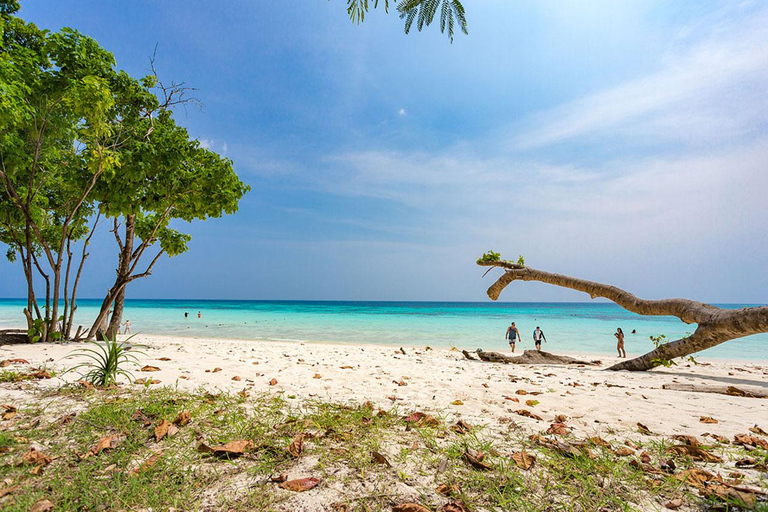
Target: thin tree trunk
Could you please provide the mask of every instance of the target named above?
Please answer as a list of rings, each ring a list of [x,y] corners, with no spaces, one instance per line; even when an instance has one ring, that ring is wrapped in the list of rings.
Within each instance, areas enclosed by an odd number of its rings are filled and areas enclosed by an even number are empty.
[[[135,240],[135,215],[131,214],[126,216],[124,240],[118,263],[117,274],[117,280],[127,282],[130,277],[133,249]],[[115,339],[121,323],[125,296],[125,286],[122,286],[115,295],[114,308],[107,332],[108,339]]]
[[[98,212],[90,233],[84,242],[80,261],[73,285],[71,300],[71,307],[65,333],[65,339],[69,339],[73,323],[74,314],[76,309],[76,302],[77,290],[84,266],[85,261],[89,255],[87,251],[88,246],[92,238],[99,223],[101,212]],[[76,338],[79,336],[80,328],[76,334]]]
[[[649,370],[669,360],[689,355],[733,339],[759,333],[768,332],[768,306],[731,310],[718,308],[714,306],[686,299],[645,300],[614,286],[604,284],[538,270],[504,261],[490,261],[478,260],[477,264],[481,266],[502,268],[506,270],[488,290],[487,294],[492,300],[496,300],[503,289],[515,280],[543,282],[587,293],[593,298],[600,297],[607,298],[627,310],[642,315],[656,315],[675,316],[688,324],[697,323],[697,328],[691,336],[664,344],[642,356],[613,365],[609,370]]]

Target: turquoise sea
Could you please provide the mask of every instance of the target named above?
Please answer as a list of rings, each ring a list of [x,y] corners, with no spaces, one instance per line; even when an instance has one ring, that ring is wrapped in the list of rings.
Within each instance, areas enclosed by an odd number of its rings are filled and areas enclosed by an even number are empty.
[[[669,339],[676,339],[695,329],[672,317],[645,317],[627,312],[614,304],[597,302],[585,303],[401,302],[271,301],[173,300],[127,300],[124,317],[131,320],[133,333],[155,334],[251,340],[281,340],[294,341],[389,344],[399,346],[422,346],[497,349],[506,349],[504,334],[511,321],[515,321],[525,341],[519,348],[533,348],[532,332],[538,324],[544,332],[548,342],[543,348],[554,352],[615,355],[614,331],[620,326],[626,334],[627,355],[639,355],[654,347],[648,336],[664,334]],[[768,333],[731,341],[702,353],[706,358],[767,360]],[[18,299],[0,299],[0,328],[19,327],[23,325],[22,309],[26,301]],[[78,302],[76,322],[91,325],[101,301],[84,299]],[[720,307],[739,308],[747,304],[721,304]],[[630,334],[634,328],[638,334]]]

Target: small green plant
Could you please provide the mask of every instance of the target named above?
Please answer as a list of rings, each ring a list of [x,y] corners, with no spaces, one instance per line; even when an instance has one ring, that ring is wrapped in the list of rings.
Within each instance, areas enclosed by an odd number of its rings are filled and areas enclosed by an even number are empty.
[[[88,342],[92,348],[83,348],[72,353],[66,357],[85,357],[86,361],[70,368],[67,372],[79,369],[86,369],[81,378],[95,386],[105,387],[116,383],[117,378],[121,375],[127,377],[129,381],[133,381],[133,374],[124,368],[128,364],[140,364],[137,355],[144,353],[135,351],[128,352],[132,349],[126,345],[126,341],[118,342],[116,338],[112,340],[107,340],[102,343],[95,341]]]
[[[652,359],[652,363],[666,367],[670,367],[678,365],[673,360],[661,357]],[[666,336],[662,334],[657,336],[649,336],[655,347],[657,349],[666,344],[667,342]],[[686,356],[681,358],[683,361],[687,361],[695,365],[699,364],[698,363],[693,356]],[[685,333],[687,334],[681,338],[684,339],[690,336],[690,333]]]
[[[525,260],[523,256],[524,255],[519,255],[519,257],[517,263],[517,264],[521,266],[525,266]]]

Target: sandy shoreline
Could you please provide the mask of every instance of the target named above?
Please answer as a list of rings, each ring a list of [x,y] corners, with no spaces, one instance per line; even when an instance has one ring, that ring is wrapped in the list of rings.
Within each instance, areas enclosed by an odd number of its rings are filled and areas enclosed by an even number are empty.
[[[506,365],[465,360],[460,351],[441,348],[405,347],[405,355],[394,346],[272,342],[138,335],[130,341],[146,346],[141,362],[161,369],[153,372],[134,371],[135,377],[159,380],[155,386],[175,386],[187,390],[202,389],[236,392],[244,389],[280,393],[295,401],[318,399],[339,402],[370,402],[389,410],[395,403],[402,412],[419,410],[442,414],[449,420],[460,418],[479,424],[493,425],[508,418],[535,431],[547,427],[556,414],[567,414],[571,426],[584,435],[636,432],[638,421],[660,435],[712,433],[730,437],[762,422],[765,429],[768,416],[768,400],[662,389],[662,384],[731,385],[747,390],[768,390],[768,362],[702,360],[706,365],[684,365],[638,373],[602,371],[617,359],[602,357],[603,367],[583,367]],[[75,360],[63,358],[81,345],[34,344],[0,346],[0,359],[23,358],[33,366],[47,365],[60,371],[75,364]],[[31,384],[1,385],[0,401],[22,403],[37,386],[54,386],[77,380],[77,373],[59,374],[54,378]],[[516,414],[523,408],[543,418],[539,421]],[[702,415],[717,418],[718,424],[700,424]],[[581,354],[586,359],[595,359],[595,355]],[[539,403],[525,405],[531,398]]]

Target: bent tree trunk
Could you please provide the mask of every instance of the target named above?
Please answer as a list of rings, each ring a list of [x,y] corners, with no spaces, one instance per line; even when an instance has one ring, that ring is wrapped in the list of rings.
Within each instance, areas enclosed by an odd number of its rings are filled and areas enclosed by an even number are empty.
[[[593,298],[602,297],[609,299],[628,311],[642,315],[675,316],[687,324],[699,324],[691,336],[664,344],[642,356],[613,365],[609,370],[649,370],[659,365],[664,361],[686,356],[720,344],[727,341],[754,334],[768,332],[768,306],[755,307],[736,310],[723,309],[696,301],[681,298],[657,300],[645,300],[614,286],[543,271],[505,261],[486,261],[481,259],[476,262],[481,266],[502,268],[506,270],[486,292],[492,300],[497,300],[502,290],[513,281],[536,281],[563,287],[587,293]]]

